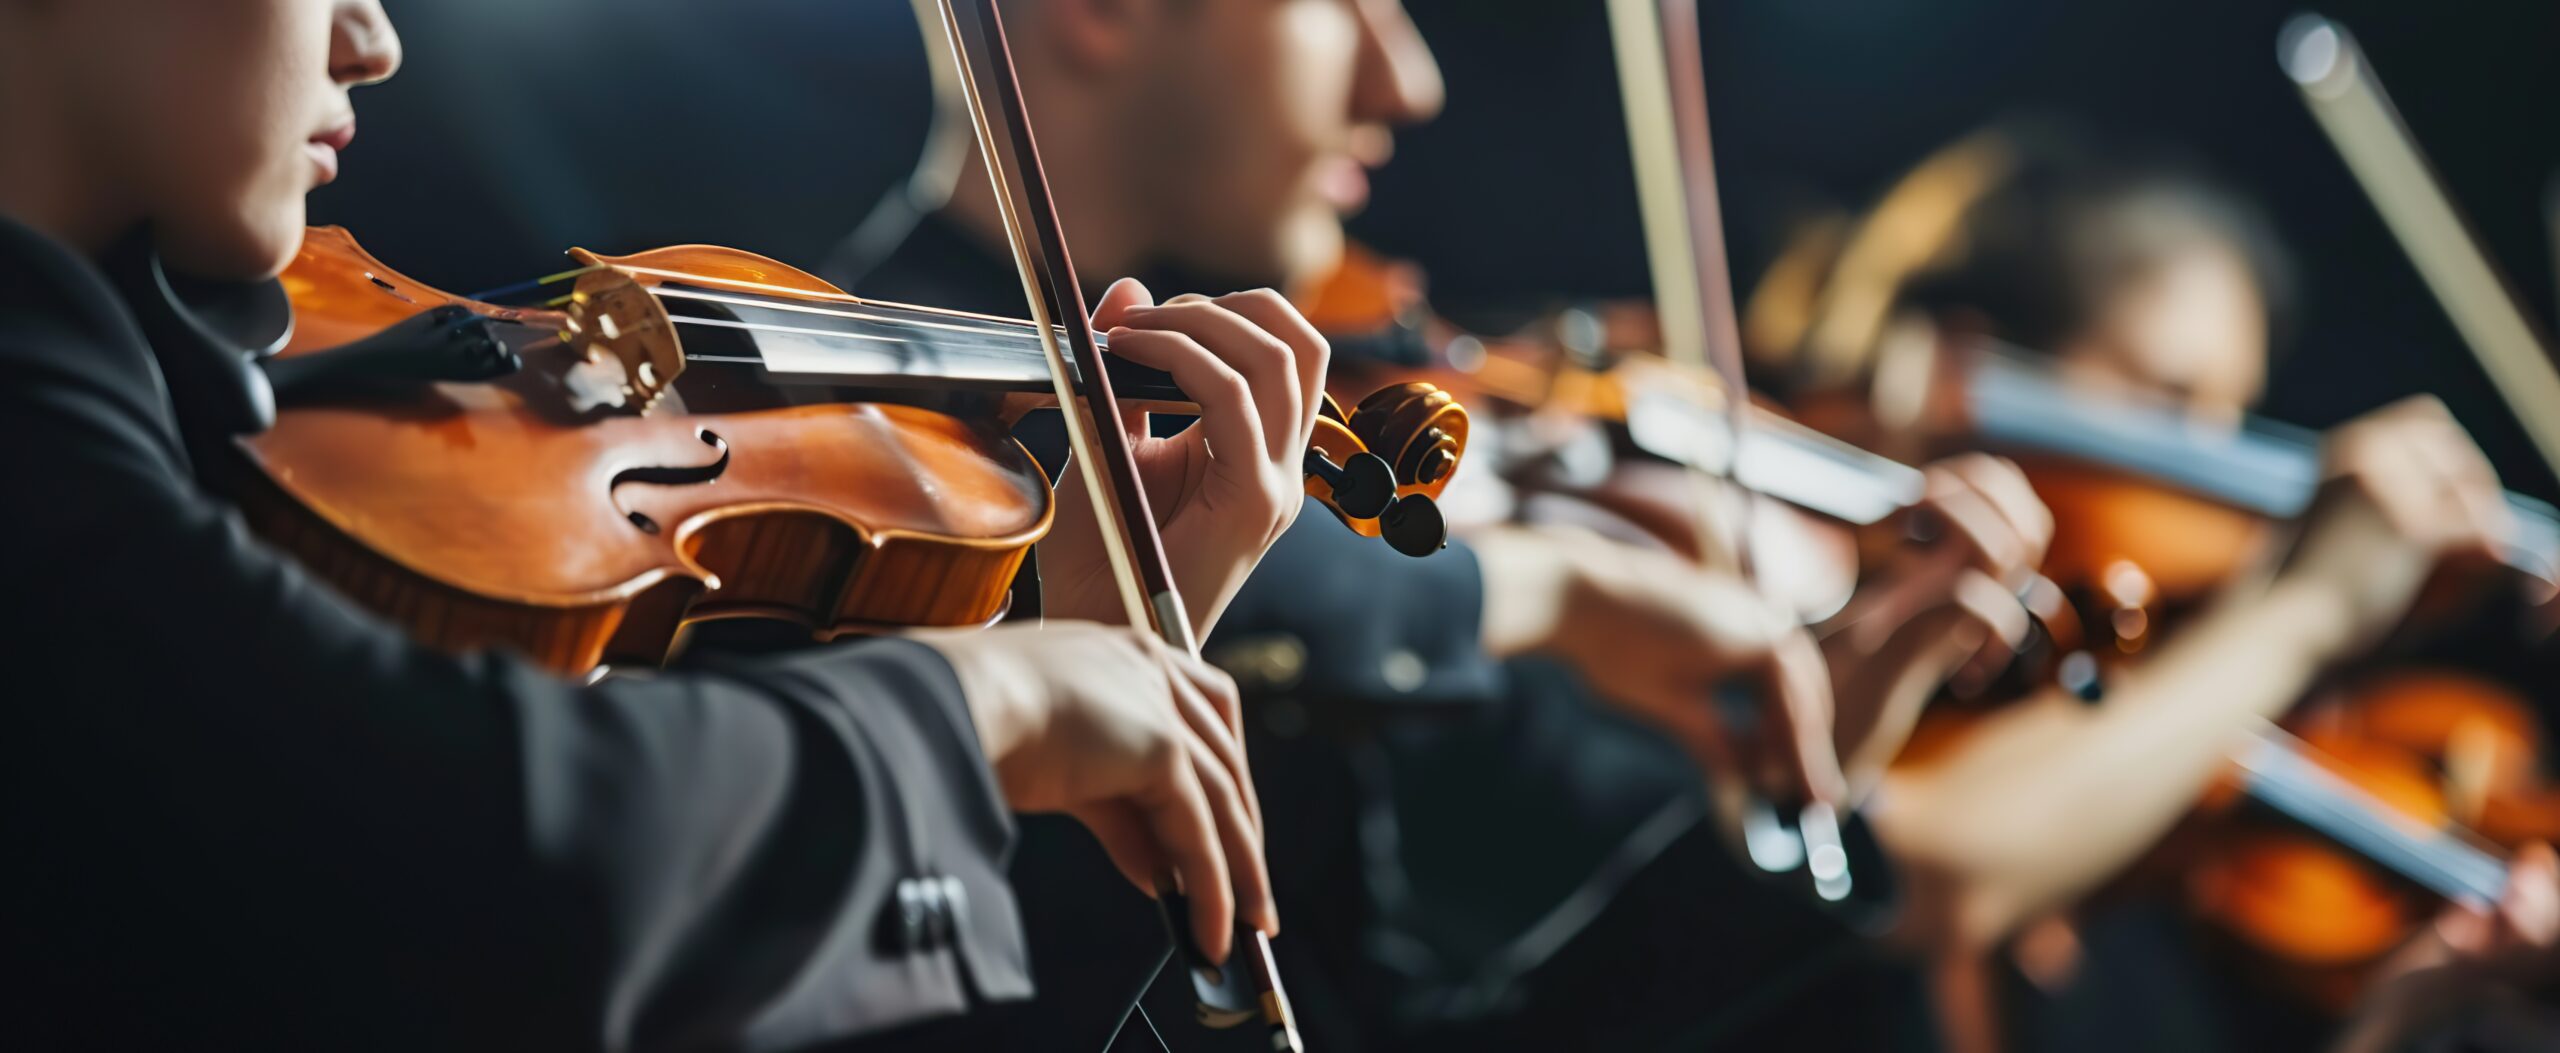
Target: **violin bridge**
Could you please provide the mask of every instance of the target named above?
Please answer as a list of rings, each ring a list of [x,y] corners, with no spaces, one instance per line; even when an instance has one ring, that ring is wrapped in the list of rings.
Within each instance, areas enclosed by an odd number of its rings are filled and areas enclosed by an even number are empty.
[[[664,394],[684,368],[682,349],[673,326],[657,298],[630,274],[608,266],[580,276],[567,304],[564,338],[592,363],[610,362],[619,366],[621,403],[646,411]]]

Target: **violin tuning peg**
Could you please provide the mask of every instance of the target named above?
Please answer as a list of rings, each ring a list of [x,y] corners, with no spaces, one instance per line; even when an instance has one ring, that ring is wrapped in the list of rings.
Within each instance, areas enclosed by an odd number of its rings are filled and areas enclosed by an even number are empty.
[[[1426,495],[1417,493],[1398,498],[1379,518],[1382,538],[1398,552],[1415,557],[1427,556],[1447,547],[1448,531],[1444,517],[1434,501]]]
[[[1339,481],[1335,483],[1334,498],[1347,514],[1360,519],[1375,519],[1387,513],[1396,499],[1398,486],[1394,471],[1384,459],[1373,453],[1361,452],[1346,458]]]
[[[1393,469],[1384,459],[1365,451],[1353,454],[1337,466],[1319,450],[1310,448],[1305,455],[1304,472],[1325,482],[1331,489],[1331,502],[1346,516],[1355,520],[1376,519],[1387,512],[1395,499],[1398,487]]]

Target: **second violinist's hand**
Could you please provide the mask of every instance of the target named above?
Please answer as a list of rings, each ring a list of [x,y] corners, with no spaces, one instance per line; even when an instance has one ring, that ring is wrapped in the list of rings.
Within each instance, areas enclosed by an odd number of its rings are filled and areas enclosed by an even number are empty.
[[[1106,291],[1092,321],[1107,336],[1111,354],[1164,371],[1201,407],[1198,422],[1169,439],[1148,437],[1145,414],[1130,414],[1134,452],[1173,575],[1196,632],[1204,637],[1271,543],[1287,529],[1303,504],[1302,458],[1319,408],[1330,346],[1285,299],[1267,289],[1209,298],[1186,294],[1156,306],[1144,286],[1125,278]],[[1118,623],[1126,620],[1083,483],[1069,478],[1059,486],[1053,530],[1043,544],[1044,599],[1051,617]]]
[[[1829,622],[1823,646],[1836,692],[1838,749],[1854,784],[1863,783],[1897,753],[1928,702],[1951,677],[1966,669],[1988,677],[2012,659],[2032,627],[2016,591],[2041,565],[2054,534],[2054,519],[2021,471],[2007,459],[1969,453],[1934,463],[1927,468],[1925,496],[1915,512],[1929,518],[1934,536],[1861,585],[1849,604]]]
[[[2435,923],[2379,966],[2337,1048],[2338,1053],[2370,1053],[2407,1048],[2444,1020],[2501,1004],[2524,1005],[2549,995],[2560,976],[2560,859],[2548,845],[2536,843],[2519,850],[2509,862],[2508,883],[2499,901],[2484,911],[2458,905],[2447,908]]]
[[[1238,696],[1232,680],[1210,665],[1175,651],[1150,634],[1122,627],[1060,622],[1042,626],[912,634],[941,653],[955,669],[983,750],[1010,805],[1019,812],[1071,814],[1089,828],[1127,879],[1152,897],[1161,875],[1174,875],[1187,894],[1201,950],[1216,962],[1226,959],[1237,917],[1267,934],[1277,932],[1278,920],[1262,850],[1262,829],[1250,771],[1238,735]]]
[[[2317,597],[2302,608],[2330,615],[2315,637],[2333,659],[2387,631],[2403,617],[2424,583],[2445,558],[2493,558],[2500,539],[2510,536],[2514,524],[2499,483],[2484,455],[2439,401],[2423,396],[2397,402],[2332,430],[2325,447],[2325,480],[2269,590]]]
[[[1831,688],[1822,653],[1793,617],[1735,576],[1700,568],[1683,557],[1614,542],[1582,530],[1551,527],[1502,527],[1469,535],[1485,573],[1487,650],[1496,656],[1536,650],[1573,664],[1597,695],[1669,735],[1709,769],[1737,775],[1771,799],[1840,802],[1846,790],[1833,744]],[[1756,702],[1757,734],[1743,735],[1729,725],[1715,702],[1720,686],[1746,689]]]

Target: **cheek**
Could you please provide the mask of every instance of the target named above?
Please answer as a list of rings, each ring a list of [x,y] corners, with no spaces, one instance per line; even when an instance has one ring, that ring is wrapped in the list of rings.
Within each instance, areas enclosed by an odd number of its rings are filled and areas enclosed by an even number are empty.
[[[1359,27],[1347,5],[1331,0],[1313,0],[1285,5],[1272,15],[1271,50],[1252,72],[1263,82],[1274,142],[1293,152],[1302,175],[1317,157],[1347,149],[1354,121],[1351,112],[1361,42]]]
[[[324,110],[326,27],[314,28],[274,7],[255,4],[210,4],[241,16],[231,20],[187,18],[189,42],[164,52],[158,72],[140,85],[149,97],[135,100],[150,116],[134,125],[151,129],[133,149],[145,163],[144,208],[161,231],[162,246],[176,264],[210,275],[256,278],[280,267],[298,242],[314,169],[302,146]]]
[[[1320,185],[1324,165],[1348,150],[1351,129],[1350,102],[1359,40],[1347,7],[1335,0],[1282,4],[1252,38],[1260,46],[1228,63],[1221,75],[1235,96],[1235,112],[1251,118],[1237,122],[1234,166],[1227,191],[1248,208],[1274,264],[1294,279],[1329,266],[1341,245],[1340,220]]]
[[[157,189],[151,215],[162,230],[164,249],[200,273],[253,278],[279,267],[298,239],[314,170],[301,145],[308,134],[272,121],[236,120],[226,124],[209,121],[179,130],[166,149],[173,155],[160,171],[176,175]],[[232,114],[251,114],[257,111],[233,109]]]

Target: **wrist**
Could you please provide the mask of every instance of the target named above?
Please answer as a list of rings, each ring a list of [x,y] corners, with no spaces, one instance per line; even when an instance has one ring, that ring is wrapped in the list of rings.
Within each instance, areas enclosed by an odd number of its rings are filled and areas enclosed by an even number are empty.
[[[951,667],[960,686],[962,698],[985,759],[991,767],[998,765],[1024,740],[1033,706],[1028,692],[1033,689],[1026,671],[1001,646],[988,646],[983,637],[996,629],[963,632],[929,631],[910,633],[910,637],[936,650]]]

